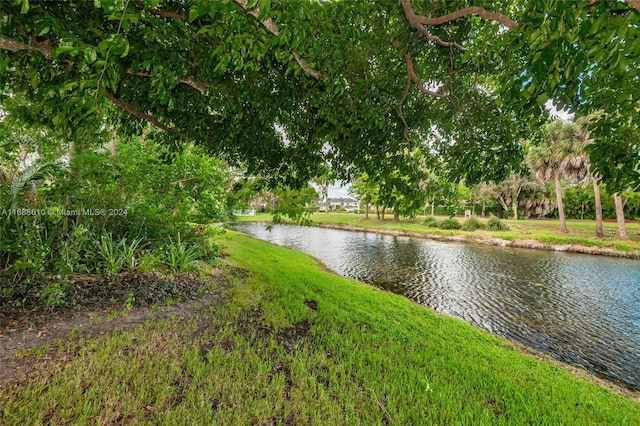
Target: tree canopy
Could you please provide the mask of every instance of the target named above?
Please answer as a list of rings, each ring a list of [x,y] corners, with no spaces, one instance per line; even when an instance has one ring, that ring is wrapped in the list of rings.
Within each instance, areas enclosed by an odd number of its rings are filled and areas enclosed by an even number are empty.
[[[523,154],[519,140],[537,129],[546,112],[542,106],[549,97],[580,114],[604,109],[603,119],[594,121],[591,153],[610,153],[593,164],[603,179],[622,186],[640,184],[638,152],[638,68],[640,5],[637,1],[510,1],[375,0],[363,2],[305,0],[106,0],[61,2],[20,0],[0,3],[0,76],[2,109],[16,119],[48,127],[65,140],[84,145],[103,143],[111,128],[121,134],[136,134],[151,126],[158,132],[154,137],[171,145],[190,141],[268,181],[300,186],[316,175],[320,165],[328,163],[345,179],[356,171],[375,175],[381,165],[410,169],[417,149],[430,167],[442,167],[450,177],[472,184],[487,179],[502,180],[521,164]]]

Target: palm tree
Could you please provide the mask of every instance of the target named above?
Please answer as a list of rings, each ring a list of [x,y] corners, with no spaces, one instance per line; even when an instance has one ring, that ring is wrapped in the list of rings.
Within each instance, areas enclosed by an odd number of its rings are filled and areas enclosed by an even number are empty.
[[[595,204],[596,224],[596,237],[604,237],[602,206],[599,184],[600,177],[596,174],[592,174],[590,170],[590,176],[593,184]],[[582,117],[576,120],[577,131],[576,136],[581,140],[585,147],[594,142],[590,137],[590,133],[588,130],[588,126],[591,120],[594,116],[594,114],[590,114],[590,115]]]
[[[556,200],[560,222],[560,229],[562,233],[568,233],[562,199],[562,177],[574,181],[582,180],[587,176],[588,170],[587,158],[584,152],[584,145],[578,136],[575,124],[557,120],[546,125],[547,136],[544,144],[531,147],[527,155],[526,163],[539,178],[545,182],[555,180]]]
[[[47,162],[36,162],[24,169],[11,174],[6,174],[0,171],[0,206],[3,210],[10,211],[16,208],[20,202],[27,198],[34,191],[34,187],[37,182],[49,177],[56,167],[55,163]]]

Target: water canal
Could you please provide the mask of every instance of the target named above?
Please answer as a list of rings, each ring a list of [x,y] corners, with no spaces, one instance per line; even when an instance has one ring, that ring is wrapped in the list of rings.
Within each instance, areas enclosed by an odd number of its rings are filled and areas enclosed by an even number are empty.
[[[278,225],[268,230],[264,223],[237,223],[233,228],[258,238],[307,253],[319,259],[337,273],[360,280],[404,296],[444,314],[462,319],[476,326],[551,355],[560,361],[581,365],[591,371],[632,389],[640,390],[640,262],[636,260],[452,242],[448,242],[319,228]]]

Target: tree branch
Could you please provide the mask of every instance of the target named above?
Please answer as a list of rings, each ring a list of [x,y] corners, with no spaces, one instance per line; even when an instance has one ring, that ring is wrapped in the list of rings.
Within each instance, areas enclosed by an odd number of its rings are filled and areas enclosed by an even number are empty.
[[[414,12],[409,0],[401,0],[402,5],[405,16],[409,22],[411,26],[418,30],[419,33],[426,37],[429,41],[433,42],[438,45],[449,48],[453,47],[459,50],[464,50],[462,46],[455,42],[449,42],[443,41],[440,37],[432,35],[427,29],[420,21],[423,17],[419,16]]]
[[[627,3],[634,8],[639,12],[640,12],[640,0],[626,0]]]
[[[410,80],[416,85],[421,93],[435,97],[441,99],[445,97],[444,86],[442,86],[435,91],[431,91],[424,86],[415,72],[413,68],[413,64],[411,56],[409,52],[405,52],[405,58],[407,70],[407,75]]]
[[[454,12],[435,18],[429,18],[416,15],[417,22],[421,23],[421,24],[434,26],[441,25],[471,14],[477,15],[484,20],[491,21],[495,21],[510,29],[516,28],[519,24],[501,13],[488,11],[482,7],[473,6],[458,10]]]
[[[148,7],[147,8],[141,0],[136,0],[135,2],[137,7],[141,10],[143,10],[153,15],[166,18],[177,19],[181,20],[188,23],[188,17],[184,15],[175,12],[158,10]]]
[[[474,14],[485,20],[497,21],[506,27],[510,29],[517,27],[518,23],[499,13],[495,12],[490,12],[483,8],[474,6],[465,8],[436,18],[429,18],[416,14],[413,9],[409,0],[401,0],[404,13],[411,26],[418,30],[424,36],[430,41],[440,46],[464,50],[460,44],[452,41],[443,41],[440,37],[433,35],[427,30],[426,26],[435,26],[444,24],[460,18],[467,15]],[[640,1],[640,0],[628,0],[631,1]]]
[[[640,12],[640,0],[625,0],[625,2],[631,6],[631,7],[639,12]],[[600,2],[602,0],[590,0],[588,4],[588,8]]]
[[[411,85],[411,81],[412,83],[411,77],[407,74],[407,81],[400,103],[396,109],[397,113],[403,124],[404,129],[403,130],[403,135],[406,140],[410,145],[410,141],[408,131],[409,131],[407,123],[403,113],[403,106],[405,102],[409,92]]]
[[[54,50],[49,41],[35,42],[35,44],[26,44],[22,42],[0,35],[0,49],[7,50],[12,52],[16,52],[26,50],[34,52],[38,52],[44,55],[46,59],[51,59]]]
[[[193,76],[189,76],[185,78],[184,77],[177,79],[181,83],[187,85],[204,94],[212,86],[210,83],[202,81],[197,81]],[[146,77],[149,77],[153,76],[153,73],[149,71],[139,71],[135,72],[130,68],[126,70],[128,74]]]
[[[302,58],[297,50],[292,51],[294,58],[300,67],[308,74],[316,79],[327,76],[326,74],[316,70],[312,67]],[[279,36],[280,31],[276,23],[270,18],[267,18],[259,20],[265,28],[274,35]],[[251,9],[247,9],[248,0],[233,0],[244,10],[251,15],[258,19],[260,14],[260,8],[257,6]]]
[[[104,97],[113,103],[119,108],[129,113],[135,117],[139,119],[144,120],[157,127],[165,131],[178,135],[182,134],[178,130],[169,127],[163,124],[150,115],[139,111],[128,105],[123,102],[110,92],[104,88],[103,93]]]
[[[16,52],[24,50],[41,53],[48,59],[52,59],[52,56],[55,49],[48,40],[39,42],[34,45],[29,45],[19,41],[0,35],[0,50],[7,50],[12,52]],[[197,90],[201,93],[205,93],[212,85],[206,82],[198,81],[192,76],[179,78],[179,82],[187,85]],[[129,67],[127,73],[135,75],[150,77],[153,73],[142,71],[134,73]],[[68,67],[69,71],[74,71],[75,69]]]

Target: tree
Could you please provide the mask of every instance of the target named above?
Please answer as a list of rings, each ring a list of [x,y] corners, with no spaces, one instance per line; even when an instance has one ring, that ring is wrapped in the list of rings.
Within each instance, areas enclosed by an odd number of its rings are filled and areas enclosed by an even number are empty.
[[[352,183],[348,193],[357,198],[361,206],[364,206],[365,214],[365,219],[369,219],[369,209],[372,204],[377,206],[378,202],[378,198],[377,189],[374,183],[369,179],[368,174],[364,173]]]
[[[490,89],[497,58],[487,57],[476,45],[478,41],[500,36],[500,28],[489,23],[494,20],[514,27],[506,16],[479,8],[461,9],[462,3],[433,6],[423,1],[322,2],[298,0],[172,1],[137,0],[131,1],[70,2],[21,1],[1,3],[0,12],[6,18],[0,28],[0,81],[14,100],[11,112],[32,123],[40,122],[77,141],[90,140],[77,135],[112,124],[122,134],[139,134],[145,125],[157,128],[168,145],[187,139],[225,157],[232,165],[243,165],[250,174],[262,174],[269,183],[303,187],[327,161],[346,179],[359,166],[382,161],[388,152],[402,162],[432,128],[440,128],[446,142],[456,141],[455,153],[447,154],[444,143],[440,152],[451,160],[466,152],[465,158],[484,158],[471,168],[461,161],[447,163],[474,181],[491,174],[505,175],[505,167],[492,167],[518,159],[517,133],[522,127],[515,112],[499,104]],[[488,119],[494,123],[492,134],[481,130]],[[443,14],[443,19],[427,18],[431,13]],[[462,127],[475,134],[467,138]],[[508,10],[506,1],[495,5]],[[483,155],[473,151],[480,146]]]
[[[590,174],[593,185],[596,222],[596,236],[600,238],[604,237],[603,222],[602,209],[602,205],[599,184],[600,176],[590,171]],[[576,128],[577,132],[576,135],[586,147],[594,142],[590,137],[590,133],[588,129],[589,124],[596,115],[592,114],[588,116],[579,118],[576,122]]]
[[[583,146],[577,138],[575,125],[558,120],[548,124],[546,128],[548,133],[543,144],[531,147],[527,155],[526,162],[535,174],[544,182],[555,181],[556,199],[561,232],[568,233],[562,200],[562,177],[575,181],[584,179],[588,171],[588,165]]]
[[[312,180],[316,185],[320,187],[321,196],[321,200],[324,204],[324,209],[325,213],[329,213],[328,186],[336,181],[331,177],[331,170],[329,165],[325,165],[325,166],[321,168],[318,175]]]
[[[513,174],[500,183],[481,186],[478,190],[482,190],[486,195],[499,202],[505,212],[511,211],[514,219],[518,219],[518,212],[521,208],[522,215],[527,218],[539,208],[540,208],[539,216],[545,215],[550,204],[546,195],[545,186],[540,180],[518,174]]]
[[[622,198],[618,193],[614,193],[613,198],[614,198],[616,218],[618,227],[618,238],[623,239],[629,239],[626,227],[624,212],[624,208],[626,201],[622,199]]]
[[[637,29],[640,22],[640,3],[636,0],[621,1],[587,0],[581,1],[530,1],[523,5],[515,19],[520,24],[517,31],[510,31],[505,34],[509,41],[503,45],[514,50],[515,54],[502,64],[508,72],[504,73],[501,88],[503,95],[525,107],[535,108],[552,99],[560,109],[568,109],[580,117],[601,111],[589,124],[593,143],[587,147],[593,176],[597,176],[613,190],[622,190],[640,185],[640,129],[637,118],[640,93],[640,33]]]
[[[251,174],[263,174],[266,183],[302,187],[328,161],[344,181],[370,164],[381,164],[390,152],[396,162],[406,162],[417,146],[437,158],[449,180],[474,184],[482,180],[503,180],[517,167],[524,153],[517,141],[544,117],[542,105],[550,97],[585,113],[604,105],[621,105],[594,124],[595,143],[588,150],[601,154],[611,150],[615,166],[608,165],[605,155],[599,155],[596,169],[605,181],[640,182],[637,164],[638,123],[628,121],[637,115],[637,28],[639,4],[614,1],[567,2],[508,0],[491,2],[490,10],[461,1],[381,0],[362,2],[324,2],[308,0],[224,0],[57,2],[19,0],[0,3],[0,83],[5,91],[1,107],[31,124],[44,123],[75,143],[90,140],[109,124],[121,134],[137,134],[152,125],[170,147],[185,141],[197,143]],[[591,37],[602,28],[612,37]]]

